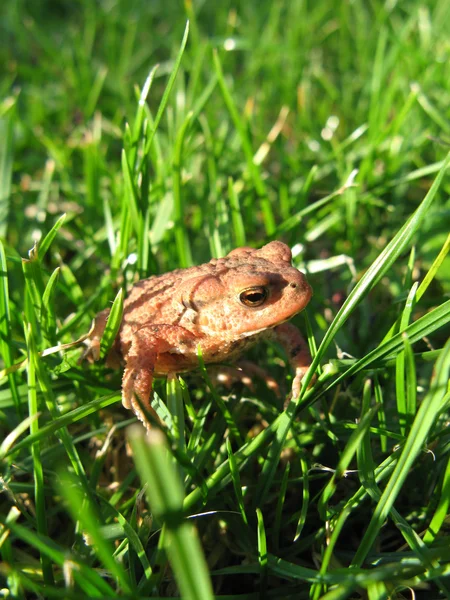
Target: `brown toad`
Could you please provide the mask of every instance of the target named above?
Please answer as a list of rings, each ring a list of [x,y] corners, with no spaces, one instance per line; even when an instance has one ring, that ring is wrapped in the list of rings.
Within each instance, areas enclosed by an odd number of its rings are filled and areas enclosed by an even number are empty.
[[[311,297],[312,291],[303,274],[291,265],[291,250],[283,243],[274,241],[257,250],[246,247],[235,249],[224,258],[214,259],[203,265],[177,270],[136,283],[125,302],[122,323],[109,360],[111,365],[112,355],[119,353],[125,364],[122,388],[122,400],[125,407],[131,408],[140,420],[147,422],[141,405],[149,412],[153,377],[193,370],[198,366],[197,352],[200,345],[204,363],[219,363],[233,360],[244,352],[250,345],[264,338],[275,337],[285,348],[295,372],[292,389],[293,397],[298,395],[301,381],[311,361],[308,347],[298,329],[287,321],[306,307]],[[108,308],[98,315],[90,339],[90,354],[93,359],[98,360],[100,341],[109,312]]]

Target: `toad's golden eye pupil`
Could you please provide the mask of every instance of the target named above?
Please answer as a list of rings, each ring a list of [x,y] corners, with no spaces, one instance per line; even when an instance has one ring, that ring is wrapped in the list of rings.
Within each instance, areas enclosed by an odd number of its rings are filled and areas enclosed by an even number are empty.
[[[255,307],[259,306],[263,304],[267,298],[268,294],[266,288],[262,287],[257,287],[246,290],[241,293],[239,297],[241,302],[246,306],[251,307]]]

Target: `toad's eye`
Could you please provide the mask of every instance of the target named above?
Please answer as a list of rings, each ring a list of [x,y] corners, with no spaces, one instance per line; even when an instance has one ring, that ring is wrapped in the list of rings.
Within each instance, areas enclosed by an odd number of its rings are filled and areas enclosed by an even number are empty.
[[[248,307],[257,307],[262,305],[266,300],[268,296],[268,290],[264,287],[254,287],[246,290],[240,293],[239,298],[242,304]]]

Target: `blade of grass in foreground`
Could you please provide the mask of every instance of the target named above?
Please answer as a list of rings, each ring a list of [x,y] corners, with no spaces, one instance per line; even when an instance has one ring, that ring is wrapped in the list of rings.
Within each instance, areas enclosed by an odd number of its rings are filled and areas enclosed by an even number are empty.
[[[4,238],[6,236],[8,223],[8,215],[10,207],[11,183],[12,177],[13,155],[13,128],[15,116],[15,111],[16,99],[7,101],[9,105],[6,112],[0,119],[0,237]]]
[[[181,592],[181,596],[187,600],[213,600],[213,594],[206,564],[196,530],[190,522],[186,521],[183,514],[183,492],[178,475],[170,459],[169,451],[165,444],[164,437],[159,431],[153,429],[147,436],[141,426],[134,426],[129,429],[129,437],[137,469],[143,482],[147,485],[146,491],[152,512],[157,519],[164,524],[163,531],[165,547]]]
[[[10,368],[13,363],[13,358],[11,350],[10,337],[10,323],[11,321],[9,303],[9,290],[7,274],[7,267],[6,258],[3,245],[0,240],[0,353],[3,359],[6,369]],[[11,394],[19,418],[23,419],[22,409],[18,389],[16,375],[13,371],[8,376]]]
[[[435,198],[445,173],[450,163],[450,153],[448,153],[438,174],[430,189],[422,202],[413,214],[381,253],[357,284],[348,297],[334,319],[324,337],[313,360],[310,368],[303,380],[299,398],[292,400],[287,409],[282,415],[276,433],[276,438],[270,449],[261,474],[259,488],[255,496],[262,505],[272,484],[282,450],[288,433],[291,427],[297,409],[306,392],[314,374],[329,345],[356,307],[373,287],[377,284],[399,256],[407,247],[412,237],[419,228]]]
[[[36,514],[36,524],[38,533],[42,535],[48,535],[46,514],[43,469],[40,456],[41,450],[39,441],[36,441],[31,448],[31,453],[33,460],[34,486],[34,498]],[[37,354],[33,332],[30,325],[25,325],[25,333],[27,345],[28,363],[27,367],[28,373],[28,387],[30,426],[31,435],[39,432],[37,394],[35,360]],[[45,585],[53,585],[54,581],[51,562],[46,554],[41,553],[41,559],[43,578]]]

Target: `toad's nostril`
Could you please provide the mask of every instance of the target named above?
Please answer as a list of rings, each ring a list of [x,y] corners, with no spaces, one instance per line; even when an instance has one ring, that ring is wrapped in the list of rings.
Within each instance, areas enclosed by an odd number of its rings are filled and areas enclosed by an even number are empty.
[[[296,287],[297,289],[297,283],[293,282],[292,282],[288,285],[290,285],[290,287],[295,289]]]

